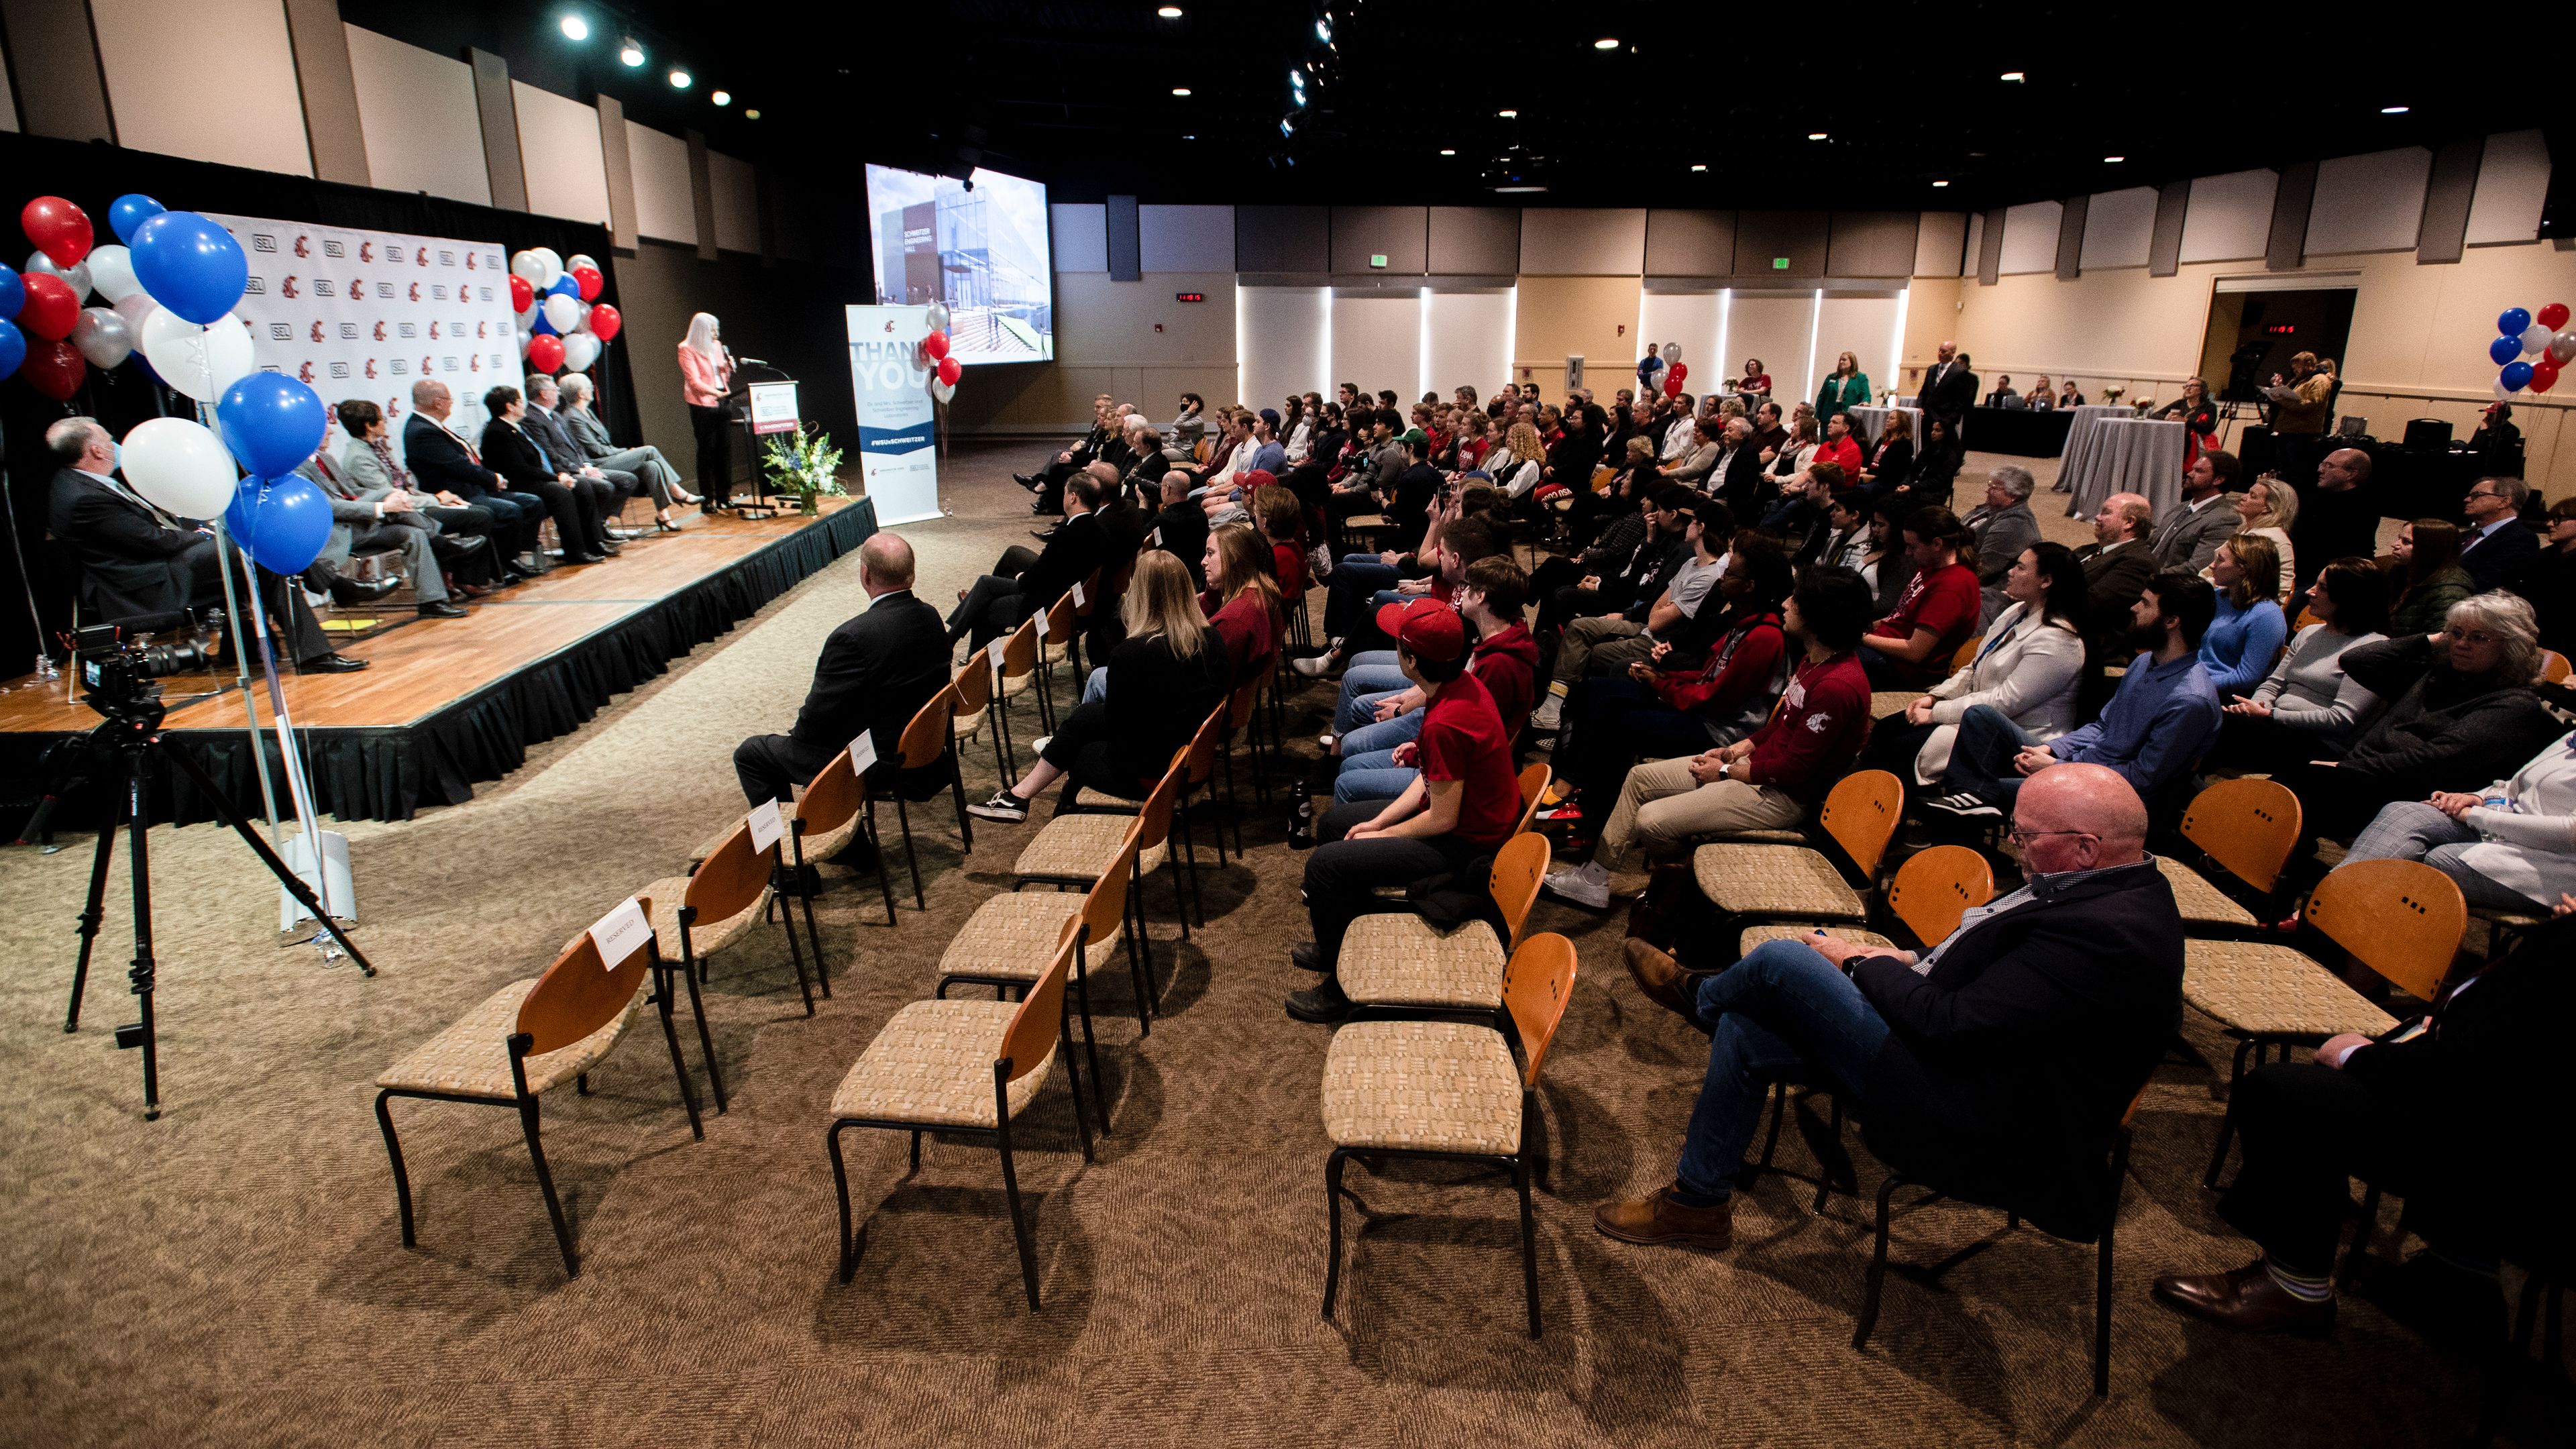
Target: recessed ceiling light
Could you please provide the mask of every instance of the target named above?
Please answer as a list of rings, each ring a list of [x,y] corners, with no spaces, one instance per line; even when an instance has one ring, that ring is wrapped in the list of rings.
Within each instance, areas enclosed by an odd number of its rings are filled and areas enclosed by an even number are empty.
[[[568,13],[560,20],[560,28],[565,37],[574,41],[586,40],[590,34],[588,22],[581,15]]]
[[[2000,79],[2005,82],[2017,83],[2025,81],[2025,73],[2021,71],[2009,71],[2001,74]]]
[[[1189,96],[1193,93],[1189,87],[1174,87],[1171,91],[1172,95],[1178,97],[1185,97]]]
[[[1544,193],[1549,189],[1542,185],[1506,185],[1493,188],[1498,194],[1523,194]]]
[[[1175,5],[1166,5],[1158,8],[1157,13],[1159,17],[1167,19],[1181,18],[1183,14],[1182,8]]]
[[[2125,156],[2121,155],[2108,155],[2103,158],[2104,163],[2120,163],[2125,161]]]
[[[1946,180],[1935,180],[1930,184],[1936,188],[1945,188],[1949,186],[1950,182]]]
[[[640,67],[645,63],[646,57],[640,43],[631,37],[623,38],[619,56],[620,62],[629,67]]]
[[[693,84],[693,76],[684,69],[674,68],[668,74],[667,78],[670,85],[676,89],[687,89]]]
[[[1596,50],[1607,51],[1616,49],[1620,43],[1615,37],[1604,37],[1593,42],[1593,46]]]
[[[1693,164],[1690,169],[1695,173],[1699,173],[1707,171],[1708,167],[1704,164]]]
[[[750,108],[745,110],[744,115],[747,120],[756,121],[761,118],[761,112],[756,108]]]
[[[710,99],[713,104],[719,107],[730,106],[732,99],[730,92],[723,90],[715,90],[710,95]]]
[[[1442,156],[1453,156],[1457,154],[1454,148],[1441,148],[1438,154]]]
[[[1507,119],[1516,118],[1518,114],[1516,109],[1505,108],[1497,112],[1498,117]]]
[[[1807,137],[1810,141],[1823,141],[1828,139],[1828,132],[1819,132],[1809,133]]]
[[[1329,44],[1332,37],[1331,27],[1328,19],[1318,19],[1315,26],[1317,37],[1319,41]]]
[[[2384,115],[2399,115],[2409,113],[2410,107],[2403,105],[2382,106],[2380,113]]]

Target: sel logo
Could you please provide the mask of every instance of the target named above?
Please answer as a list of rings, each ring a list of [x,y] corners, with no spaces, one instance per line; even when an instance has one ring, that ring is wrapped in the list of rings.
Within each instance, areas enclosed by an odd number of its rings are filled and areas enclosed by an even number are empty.
[[[253,237],[253,251],[274,254],[278,249],[276,238],[272,235],[263,233],[255,233]]]

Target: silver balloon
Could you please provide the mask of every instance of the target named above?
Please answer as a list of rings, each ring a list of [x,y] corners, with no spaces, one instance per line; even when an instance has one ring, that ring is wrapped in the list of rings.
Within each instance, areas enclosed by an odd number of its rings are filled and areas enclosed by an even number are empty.
[[[89,266],[85,261],[68,268],[60,267],[41,251],[31,253],[21,271],[26,272],[40,272],[58,277],[71,288],[76,302],[84,301],[92,292],[92,280]]]
[[[952,319],[949,309],[943,301],[934,301],[926,307],[927,331],[949,332]]]
[[[2576,360],[2576,326],[2557,333],[2548,348],[2549,357],[2563,366]]]
[[[159,309],[159,304],[146,293],[138,292],[114,303],[114,310],[129,323],[139,346],[143,327],[153,312]]]
[[[956,389],[955,384],[944,381],[933,372],[930,381],[930,390],[936,401],[944,405],[953,399]]]
[[[601,270],[594,258],[587,254],[576,254],[564,260],[563,269],[567,272],[576,271],[584,267],[589,267],[595,270]]]
[[[108,369],[118,366],[133,352],[137,334],[122,315],[109,307],[90,307],[83,310],[75,321],[68,338],[84,358],[94,367]]]

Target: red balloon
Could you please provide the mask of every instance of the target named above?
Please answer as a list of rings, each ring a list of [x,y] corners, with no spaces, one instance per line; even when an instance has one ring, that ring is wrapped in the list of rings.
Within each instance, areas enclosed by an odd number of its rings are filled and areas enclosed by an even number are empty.
[[[21,214],[22,228],[30,241],[58,266],[68,268],[80,262],[91,250],[93,242],[92,224],[82,209],[62,197],[40,196],[27,203]]]
[[[534,305],[534,285],[526,278],[513,274],[508,278],[513,311],[517,313],[525,313]]]
[[[2542,307],[2537,311],[2535,319],[2540,325],[2556,330],[2565,327],[2571,315],[2569,305],[2562,303],[2553,303]]]
[[[1686,364],[1675,363],[1667,367],[1663,390],[1667,397],[1677,397],[1681,392],[1688,372]]]
[[[29,271],[21,276],[26,297],[17,320],[22,329],[44,339],[57,341],[66,337],[79,317],[79,304],[69,285],[57,276]]]
[[[921,343],[922,350],[932,359],[937,360],[947,358],[950,348],[950,342],[946,333],[934,329],[925,335]]]
[[[962,365],[954,357],[944,357],[938,360],[937,375],[941,382],[954,386],[962,375]]]
[[[593,302],[604,288],[604,277],[597,269],[585,266],[573,270],[570,274],[576,283],[580,300]]]
[[[68,402],[80,388],[85,380],[87,364],[76,348],[66,341],[58,339],[31,344],[18,372],[41,393],[58,402]]]
[[[622,316],[613,305],[602,303],[593,307],[588,320],[589,330],[604,343],[613,339],[622,328]]]
[[[564,359],[564,347],[559,337],[541,333],[532,339],[526,358],[535,370],[545,373],[553,373],[562,366]]]
[[[2531,378],[2527,388],[2534,393],[2547,393],[2559,378],[2561,366],[2544,353],[2540,361],[2534,364]]]

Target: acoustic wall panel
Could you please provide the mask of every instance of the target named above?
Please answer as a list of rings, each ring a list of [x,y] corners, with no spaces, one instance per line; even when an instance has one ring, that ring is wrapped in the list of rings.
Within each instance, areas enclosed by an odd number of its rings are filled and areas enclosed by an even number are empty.
[[[2244,260],[2264,256],[2271,229],[2273,204],[2279,176],[2267,168],[2194,179],[2184,223],[2179,261],[2183,263]]]
[[[1970,218],[1966,214],[1951,212],[1927,212],[1922,215],[1916,241],[1913,276],[1955,278],[1963,275]]]
[[[120,144],[130,148],[274,172],[310,176],[312,169],[287,23],[279,0],[192,0],[184,5],[145,0],[90,0],[91,25]]]
[[[1908,212],[1836,212],[1831,215],[1826,274],[1838,278],[1902,278],[1910,275],[1918,234],[1918,213]]]
[[[491,205],[490,179],[483,163],[471,67],[464,63],[353,25],[343,25],[372,185],[388,190],[419,192],[478,205]]]
[[[1331,245],[1331,270],[1338,275],[1376,272],[1388,275],[1421,276],[1427,269],[1427,209],[1419,206],[1335,206],[1330,211]],[[1386,257],[1384,267],[1373,266],[1373,257]]]
[[[599,136],[597,114],[592,107],[513,80],[512,91],[530,212],[607,226],[609,217],[604,158]]]
[[[1768,280],[1791,280],[1825,276],[1830,240],[1830,217],[1819,212],[1745,211],[1737,216],[1734,275],[1742,278]]]
[[[1071,204],[1059,203],[1050,205],[1050,247],[1053,267],[1058,274],[1108,271],[1105,212],[1100,203]]]
[[[696,224],[686,141],[628,120],[626,124],[631,172],[634,180],[637,229],[645,237],[691,245],[696,244]]]
[[[1239,287],[1236,291],[1236,319],[1241,371],[1241,398],[1268,406],[1291,392],[1317,391],[1330,399],[1338,379],[1331,377],[1324,348],[1330,319],[1329,288],[1317,287]]]
[[[1521,220],[1520,272],[1531,275],[1641,276],[1644,261],[1647,212],[1643,209],[1558,209],[1524,208]]]
[[[2319,163],[2303,250],[2308,256],[2411,249],[2417,244],[2432,156],[2426,147],[2405,148],[2331,159]]]
[[[2080,265],[2085,272],[2148,265],[2159,192],[2151,186],[2092,194],[2089,200],[2083,226]]]
[[[1244,273],[1324,273],[1330,269],[1330,211],[1322,206],[1237,206],[1236,211],[1236,271]]]
[[[1231,206],[1144,205],[1139,206],[1140,260],[1142,272],[1233,272],[1235,257],[1235,212]]]
[[[2062,216],[2062,204],[2054,200],[2020,204],[2006,208],[1999,268],[2001,276],[2055,271]]]
[[[2469,217],[2466,243],[2471,246],[2528,242],[2535,239],[2551,172],[2551,158],[2541,130],[2526,130],[2487,137]]]
[[[1446,399],[1459,385],[1474,387],[1480,399],[1488,397],[1509,373],[1515,298],[1510,290],[1465,292],[1432,292],[1427,299],[1426,338],[1428,349],[1422,365],[1421,390],[1438,390]]]
[[[717,246],[723,250],[753,253],[761,252],[758,200],[755,172],[751,163],[710,151],[709,156],[710,180],[713,192]]]
[[[1644,269],[1647,276],[1688,277],[1723,277],[1732,273],[1735,239],[1735,213],[1727,211],[1656,208],[1648,213]]]
[[[1436,276],[1513,276],[1519,269],[1521,212],[1515,207],[1428,207],[1428,270]]]

